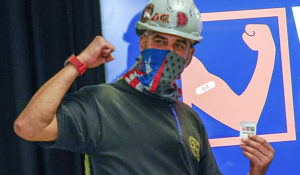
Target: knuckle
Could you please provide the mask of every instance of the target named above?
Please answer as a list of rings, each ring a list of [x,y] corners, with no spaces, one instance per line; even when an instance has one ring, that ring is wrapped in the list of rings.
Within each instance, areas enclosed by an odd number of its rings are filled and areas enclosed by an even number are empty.
[[[270,160],[273,160],[274,158],[274,154],[271,154],[270,156]]]
[[[257,150],[253,149],[252,152],[254,155],[258,155],[259,152]]]
[[[98,39],[102,39],[102,37],[98,35],[94,38]]]
[[[100,39],[99,36],[97,36],[93,39],[96,41],[98,41]]]
[[[260,152],[264,152],[265,150],[263,146],[262,145],[258,145],[256,148],[256,150]]]
[[[101,36],[96,36],[95,39],[99,44],[103,39]]]

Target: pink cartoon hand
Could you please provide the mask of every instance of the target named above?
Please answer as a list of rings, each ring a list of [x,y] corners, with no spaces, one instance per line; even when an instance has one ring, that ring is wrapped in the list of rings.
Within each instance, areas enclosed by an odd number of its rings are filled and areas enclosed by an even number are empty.
[[[275,50],[275,47],[273,38],[270,30],[268,26],[264,24],[249,24],[245,27],[245,31],[242,36],[242,37],[244,41],[248,46],[251,49],[256,51],[267,50],[265,49],[269,50],[270,49]]]

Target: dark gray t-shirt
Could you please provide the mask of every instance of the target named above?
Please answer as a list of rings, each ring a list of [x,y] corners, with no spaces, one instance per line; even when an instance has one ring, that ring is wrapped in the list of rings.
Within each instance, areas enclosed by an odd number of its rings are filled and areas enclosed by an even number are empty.
[[[145,95],[135,90],[122,80],[112,84],[103,84],[86,87],[81,89],[74,94],[66,96],[62,102],[57,112],[58,128],[58,138],[54,143],[41,144],[45,147],[50,148],[56,148],[83,153],[88,153],[91,162],[92,170],[94,175],[190,175],[216,175],[221,174],[217,166],[209,145],[206,132],[202,123],[198,116],[191,108],[179,101],[172,103],[165,102],[154,96]]]

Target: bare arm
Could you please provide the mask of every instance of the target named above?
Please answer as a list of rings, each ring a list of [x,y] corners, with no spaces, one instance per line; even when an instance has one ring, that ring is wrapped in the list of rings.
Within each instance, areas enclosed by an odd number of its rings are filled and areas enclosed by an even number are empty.
[[[228,126],[239,131],[239,121],[258,121],[262,110],[265,103],[267,94],[273,71],[275,58],[275,45],[269,28],[265,25],[249,25],[246,27],[246,31],[243,35],[243,38],[247,45],[253,50],[258,51],[257,65],[251,80],[246,89],[240,96],[234,93],[224,80],[208,72],[202,63],[197,59],[193,59],[189,67],[183,72],[183,96],[186,103],[190,105],[193,103],[199,107],[207,113]],[[243,149],[243,153],[250,161],[250,175],[264,175],[273,159],[275,152],[271,145],[266,140],[259,136],[249,136],[249,139],[242,140],[241,148]],[[200,87],[200,93],[196,94],[195,90]],[[192,81],[187,79],[190,77],[194,77]]]
[[[246,44],[253,50],[258,51],[257,65],[249,84],[244,92],[240,95],[235,94],[225,81],[218,77],[208,72],[203,65],[198,59],[193,59],[190,65],[183,73],[183,94],[184,100],[188,105],[194,104],[213,117],[221,122],[234,129],[239,130],[239,121],[258,121],[262,110],[265,103],[274,67],[275,55],[275,45],[270,31],[268,25],[247,25],[243,37]],[[213,82],[214,87],[202,94],[196,94],[195,90],[208,82]],[[194,77],[197,76],[196,80],[188,80],[189,77]]]
[[[17,135],[27,140],[36,141],[52,141],[56,139],[58,134],[57,122],[56,115],[57,109],[59,105],[67,91],[79,74],[79,73],[73,65],[69,64],[60,71],[44,84],[34,95],[26,107],[21,113],[16,120],[14,124],[14,129]],[[103,38],[98,35],[82,53],[76,57],[86,64],[88,68],[93,68],[113,60],[113,56],[110,54],[114,51],[114,47]]]

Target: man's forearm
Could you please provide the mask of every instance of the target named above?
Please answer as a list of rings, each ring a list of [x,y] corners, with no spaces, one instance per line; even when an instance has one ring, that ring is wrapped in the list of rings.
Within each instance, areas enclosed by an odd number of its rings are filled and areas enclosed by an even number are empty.
[[[56,118],[56,114],[58,107],[67,91],[74,81],[79,74],[79,70],[76,69],[73,65],[69,64],[60,71],[49,80],[37,91],[21,114],[19,115],[14,124],[14,129],[17,135],[25,139],[33,141],[51,141],[56,139],[58,132],[58,127]],[[86,64],[86,68],[94,68],[106,63],[111,61],[115,58],[111,54],[115,49],[113,45],[108,42],[101,36],[96,36],[90,44],[81,53],[78,57],[79,61]]]
[[[43,134],[43,130],[55,119],[57,109],[62,99],[71,85],[79,74],[75,67],[70,64],[65,67],[49,80],[37,91],[21,114],[20,114],[15,122],[14,127],[16,133],[23,138],[29,140],[41,140],[39,135]]]

